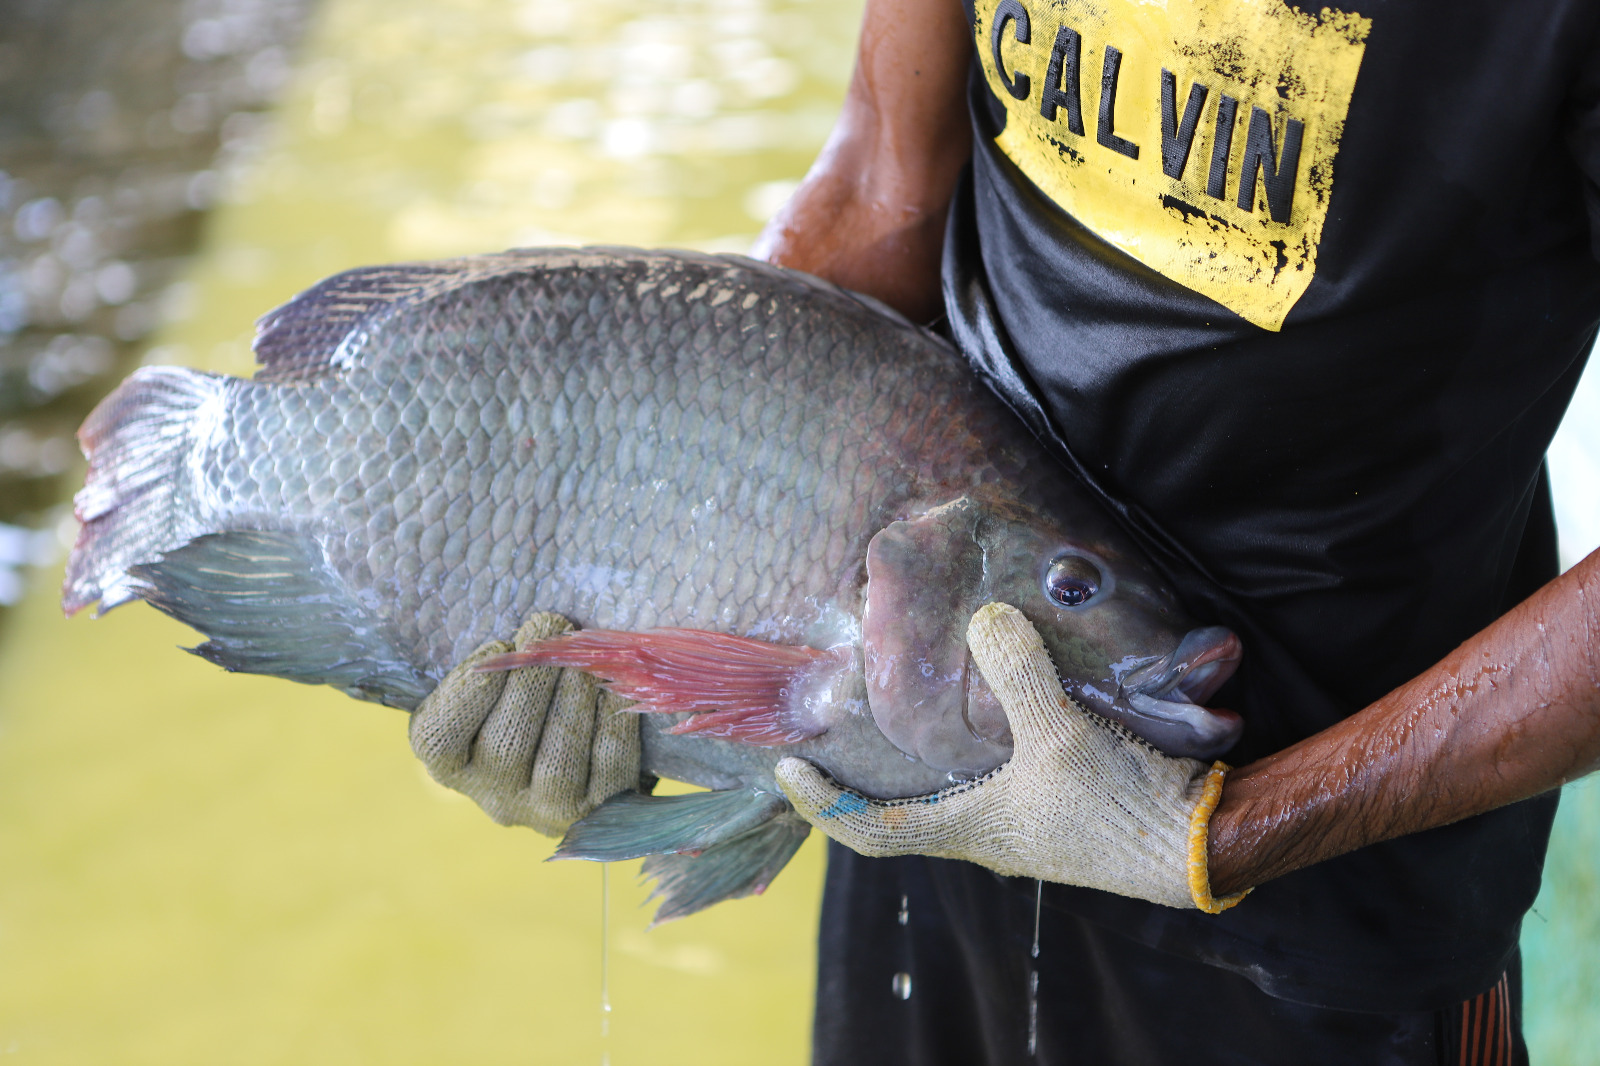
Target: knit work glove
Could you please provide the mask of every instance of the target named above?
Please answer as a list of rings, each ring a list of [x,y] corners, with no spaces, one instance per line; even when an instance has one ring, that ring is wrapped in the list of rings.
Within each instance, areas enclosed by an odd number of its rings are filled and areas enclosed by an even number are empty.
[[[612,795],[640,785],[640,729],[637,715],[621,712],[632,703],[602,690],[589,675],[557,667],[528,667],[506,672],[478,672],[473,668],[483,660],[574,629],[560,614],[534,614],[516,633],[513,644],[488,641],[457,665],[412,714],[409,733],[412,748],[431,776],[442,785],[469,796],[499,824],[528,826],[545,835],[558,836]]]
[[[1039,634],[1018,610],[1001,602],[982,607],[969,623],[968,644],[974,661],[1006,710],[1014,740],[1014,757],[984,777],[924,796],[889,801],[871,799],[840,787],[804,759],[786,758],[776,767],[779,784],[802,816],[824,833],[863,855],[878,856],[912,853],[971,861],[1002,874],[1091,887],[1179,908],[1198,907],[1214,914],[1238,902],[1244,893],[1218,900],[1211,897],[1206,859],[1207,825],[1220,794],[1225,765],[1165,756],[1120,726],[1081,709],[1067,697]]]

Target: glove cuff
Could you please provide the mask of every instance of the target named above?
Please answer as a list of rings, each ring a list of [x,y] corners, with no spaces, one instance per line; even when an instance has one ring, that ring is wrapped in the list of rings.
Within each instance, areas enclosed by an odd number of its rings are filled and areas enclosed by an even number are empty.
[[[1222,761],[1216,761],[1207,774],[1201,797],[1190,817],[1188,841],[1188,884],[1190,895],[1195,907],[1210,914],[1218,914],[1240,902],[1252,889],[1247,889],[1220,899],[1214,898],[1211,893],[1208,862],[1208,834],[1210,818],[1220,800],[1224,776],[1232,768]]]

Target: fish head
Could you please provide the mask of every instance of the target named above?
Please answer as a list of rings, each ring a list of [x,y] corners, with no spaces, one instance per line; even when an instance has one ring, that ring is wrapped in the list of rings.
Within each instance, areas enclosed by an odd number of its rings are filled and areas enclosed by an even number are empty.
[[[1234,745],[1243,729],[1239,715],[1201,705],[1231,676],[1240,659],[1240,642],[1227,628],[1192,626],[1153,573],[1098,512],[1074,520],[1007,501],[969,495],[920,510],[888,524],[869,543],[862,646],[869,705],[877,726],[900,750],[958,778],[985,773],[1009,758],[1013,744],[1005,711],[972,662],[966,643],[967,621],[984,603],[1003,601],[1019,609],[1037,629],[1056,666],[1066,693],[1088,710],[1118,722],[1168,754],[1210,759]]]

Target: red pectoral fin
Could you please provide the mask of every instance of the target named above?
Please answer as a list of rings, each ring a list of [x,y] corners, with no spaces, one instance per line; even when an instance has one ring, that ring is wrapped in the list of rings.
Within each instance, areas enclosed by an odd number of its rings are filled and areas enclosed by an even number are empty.
[[[609,690],[639,702],[638,710],[692,714],[671,732],[698,733],[760,745],[792,744],[824,732],[818,695],[851,660],[849,649],[817,650],[692,629],[658,629],[635,633],[600,630],[581,631],[539,642],[523,650],[486,659],[477,669],[491,672],[533,665],[552,665],[575,668],[597,676]]]

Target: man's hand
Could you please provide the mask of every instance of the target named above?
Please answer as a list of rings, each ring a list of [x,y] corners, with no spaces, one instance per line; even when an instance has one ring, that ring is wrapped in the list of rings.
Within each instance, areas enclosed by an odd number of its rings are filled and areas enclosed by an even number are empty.
[[[571,630],[574,626],[560,615],[534,614],[517,632],[513,645],[498,640],[485,643],[454,668],[412,715],[409,734],[413,750],[437,782],[469,796],[498,823],[526,826],[555,837],[615,793],[638,786],[640,767],[639,720],[624,710],[631,703],[602,690],[589,675],[556,667],[529,667],[507,672],[477,672],[478,662]]]
[[[984,777],[928,796],[892,801],[871,800],[835,785],[804,759],[787,758],[777,766],[778,781],[803,818],[845,845],[867,856],[914,853],[972,861],[1000,873],[1097,888],[1174,907],[1200,907],[1214,913],[1234,904],[1243,895],[1212,901],[1205,866],[1207,820],[1220,792],[1223,767],[1163,755],[1119,726],[1079,709],[1066,695],[1037,631],[1015,608],[995,602],[979,610],[971,620],[967,639],[974,660],[1005,708],[1016,744],[1013,759]]]

